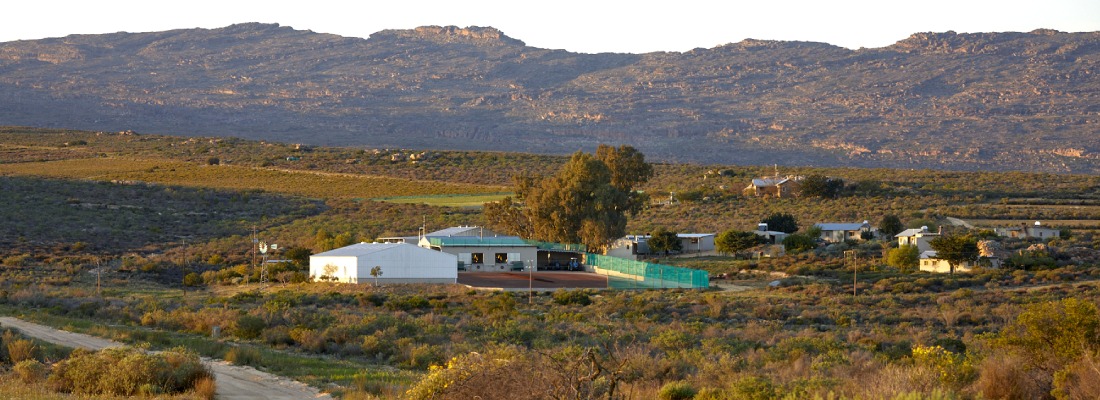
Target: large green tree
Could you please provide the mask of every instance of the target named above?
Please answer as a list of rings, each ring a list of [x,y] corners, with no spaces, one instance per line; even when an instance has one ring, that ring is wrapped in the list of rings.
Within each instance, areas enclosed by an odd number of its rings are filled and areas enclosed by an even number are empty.
[[[890,214],[892,215],[885,215],[882,219],[879,225],[879,232],[891,238],[904,230],[904,226],[898,216]]]
[[[902,245],[897,248],[892,249],[888,252],[886,261],[887,265],[897,268],[900,270],[907,271],[913,270],[919,266],[919,250],[916,246],[910,245]]]
[[[672,251],[678,251],[682,250],[682,243],[679,239],[676,232],[670,231],[663,227],[659,227],[653,231],[647,241],[647,245],[652,253],[662,253],[667,254]]]
[[[760,221],[767,224],[769,230],[787,233],[793,233],[798,231],[798,226],[797,221],[793,215],[786,213],[775,213]]]
[[[930,247],[937,252],[936,257],[948,261],[952,274],[958,266],[966,262],[976,262],[980,254],[977,245],[977,238],[970,235],[944,235],[932,239],[929,243]]]
[[[553,176],[541,177],[522,175],[514,178],[515,196],[506,198],[500,202],[486,204],[483,213],[487,225],[497,230],[537,240],[567,243],[582,243],[589,247],[590,251],[601,251],[612,241],[624,235],[628,215],[635,215],[645,204],[645,196],[635,192],[634,188],[646,182],[653,174],[652,166],[645,163],[643,155],[630,146],[613,147],[600,145],[595,155],[582,152],[574,153],[568,162]]]
[[[767,242],[765,238],[752,232],[739,231],[735,230],[728,230],[718,235],[715,240],[715,247],[718,252],[725,254],[732,254],[740,252]]]
[[[833,178],[820,175],[809,175],[804,178],[800,185],[800,191],[802,196],[808,197],[835,198],[839,195],[844,186],[844,181],[839,178]]]

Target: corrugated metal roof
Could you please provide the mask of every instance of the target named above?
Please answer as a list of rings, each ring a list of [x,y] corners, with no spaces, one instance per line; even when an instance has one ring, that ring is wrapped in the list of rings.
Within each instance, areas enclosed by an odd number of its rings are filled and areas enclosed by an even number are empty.
[[[775,186],[784,183],[790,179],[786,178],[779,178],[771,177],[769,178],[754,178],[752,181],[753,185],[757,187],[762,187]]]
[[[683,238],[701,238],[710,236],[714,236],[716,234],[710,233],[679,233],[676,237]]]
[[[347,257],[360,256],[387,250],[401,246],[417,246],[407,243],[360,243],[312,255],[314,256]]]
[[[476,226],[459,226],[457,227],[452,227],[432,232],[424,235],[430,237],[453,236],[470,236],[477,235],[484,229]]]
[[[525,242],[521,238],[514,236],[481,237],[477,236],[450,236],[446,237],[428,237],[428,242],[433,246],[469,247],[480,246],[491,246],[536,247]]]
[[[861,223],[818,223],[814,225],[820,227],[824,231],[851,231],[860,230],[864,228],[865,224]]]
[[[912,229],[908,229],[901,232],[894,237],[908,237],[915,236],[919,234],[927,236],[930,235],[938,235],[938,233],[930,232],[926,230],[918,228],[914,228]]]

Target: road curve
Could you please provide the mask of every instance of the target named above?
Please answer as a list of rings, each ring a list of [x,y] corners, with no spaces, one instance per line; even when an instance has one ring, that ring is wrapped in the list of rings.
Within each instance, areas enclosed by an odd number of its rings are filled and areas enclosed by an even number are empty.
[[[215,398],[229,400],[260,399],[294,400],[301,399],[327,399],[332,398],[327,394],[321,393],[316,389],[297,381],[263,372],[250,367],[232,365],[226,361],[203,358],[203,362],[211,369],[215,376],[216,386]],[[126,346],[121,343],[88,335],[64,331],[10,317],[0,317],[0,327],[17,329],[25,335],[37,338],[52,343],[68,347],[96,350],[105,348]]]

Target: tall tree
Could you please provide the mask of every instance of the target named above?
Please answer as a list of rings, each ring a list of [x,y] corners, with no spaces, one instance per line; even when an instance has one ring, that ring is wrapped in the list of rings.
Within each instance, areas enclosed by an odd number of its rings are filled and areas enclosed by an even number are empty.
[[[809,175],[804,178],[800,185],[800,191],[802,196],[810,197],[831,198],[837,197],[845,185],[843,179],[827,177],[822,175]]]
[[[629,146],[618,147],[600,146],[598,153],[601,157],[581,152],[574,153],[568,162],[555,175],[547,177],[519,176],[514,178],[516,196],[506,198],[500,202],[487,204],[483,210],[484,219],[489,226],[502,231],[539,240],[567,243],[583,243],[593,251],[601,251],[612,241],[624,235],[627,215],[636,213],[644,204],[644,197],[634,192],[634,186],[646,182],[652,174],[652,167],[644,163],[644,156]]]
[[[602,144],[597,147],[596,157],[609,168],[611,175],[611,185],[623,192],[628,193],[630,197],[630,203],[627,210],[633,215],[637,213],[645,204],[646,198],[644,194],[636,192],[635,188],[644,183],[653,176],[653,166],[645,162],[644,155],[631,146],[623,145],[618,148]]]
[[[904,226],[898,216],[890,214],[892,215],[885,215],[882,219],[879,226],[879,232],[891,238],[904,230]]]
[[[656,253],[660,252],[667,255],[671,251],[678,251],[682,250],[682,243],[679,239],[676,232],[670,231],[663,227],[659,227],[652,232],[647,242],[647,244],[651,252]]]
[[[979,254],[977,243],[977,238],[970,235],[944,235],[932,239],[929,243],[930,247],[937,252],[936,257],[948,261],[952,273],[954,273],[957,267],[966,262],[972,262],[977,261]]]
[[[775,213],[760,221],[767,224],[769,230],[777,231],[787,233],[795,233],[798,229],[798,225],[794,216],[787,213]]]

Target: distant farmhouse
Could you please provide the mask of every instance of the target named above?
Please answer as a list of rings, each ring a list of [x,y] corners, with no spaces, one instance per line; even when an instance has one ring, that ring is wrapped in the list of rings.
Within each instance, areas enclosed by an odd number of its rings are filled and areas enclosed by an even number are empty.
[[[759,236],[763,237],[768,244],[782,244],[783,240],[785,240],[789,234],[785,232],[777,231],[772,231],[768,229],[768,223],[759,223],[756,230],[752,232]]]
[[[829,243],[837,243],[849,240],[862,241],[866,234],[873,234],[874,230],[867,220],[860,223],[818,223],[814,225],[822,230],[820,238]]]
[[[750,196],[763,197],[767,196],[774,197],[797,197],[800,192],[802,176],[797,176],[791,175],[782,177],[778,176],[768,177],[754,178],[750,184],[742,191],[745,195]]]
[[[652,254],[648,244],[649,235],[629,235],[614,241],[605,255],[626,259],[635,260]],[[681,233],[676,235],[681,243],[681,254],[690,253],[705,253],[715,251],[715,233]]]
[[[1008,238],[1027,239],[1047,239],[1060,237],[1060,230],[1043,226],[1040,221],[1036,221],[1033,225],[1023,224],[1019,226],[1009,227],[994,228],[994,232],[999,236]]]
[[[929,241],[941,235],[937,232],[930,232],[927,226],[923,226],[918,229],[908,229],[899,233],[894,237],[898,239],[899,246],[905,245],[916,246],[921,253],[933,250],[932,249]]]

